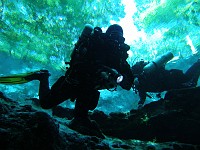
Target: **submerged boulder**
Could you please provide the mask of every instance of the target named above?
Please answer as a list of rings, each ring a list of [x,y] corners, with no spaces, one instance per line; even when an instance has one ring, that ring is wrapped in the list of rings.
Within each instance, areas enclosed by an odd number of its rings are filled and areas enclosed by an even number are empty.
[[[1,114],[0,121],[0,145],[1,149],[17,149],[15,150],[22,149],[53,149],[58,148],[58,149],[64,146],[65,145],[61,138],[59,134],[58,124],[55,123],[54,119],[51,118],[47,113],[34,110],[33,110],[31,106],[27,105],[19,107],[15,105],[5,104],[0,103],[0,109],[5,111]]]
[[[184,143],[195,144],[199,144],[200,140],[198,137],[200,134],[200,87],[195,87],[197,88],[193,88],[178,90],[174,90],[167,92],[164,98],[146,105],[142,109],[136,110],[131,110],[130,113],[113,113],[106,117],[101,115],[97,116],[95,113],[90,117],[97,121],[102,129],[103,133],[107,135],[123,139],[136,139],[148,141],[167,142],[172,141],[176,141]]]
[[[138,110],[132,110],[128,113],[118,112],[119,113],[114,112],[107,115],[104,112],[96,110],[90,114],[90,118],[96,121],[104,134],[105,138],[99,138],[95,136],[84,135],[74,130],[71,130],[67,125],[73,117],[73,110],[62,108],[59,106],[49,111],[45,111],[37,107],[37,109],[31,105],[22,105],[13,100],[7,98],[1,92],[0,97],[0,149],[8,150],[13,149],[17,150],[26,149],[32,150],[33,149],[53,150],[74,149],[153,149],[200,149],[199,145],[200,141],[198,137],[200,134],[200,88],[198,87],[194,88],[179,90],[175,90],[167,92],[164,98],[146,105],[142,108]]]

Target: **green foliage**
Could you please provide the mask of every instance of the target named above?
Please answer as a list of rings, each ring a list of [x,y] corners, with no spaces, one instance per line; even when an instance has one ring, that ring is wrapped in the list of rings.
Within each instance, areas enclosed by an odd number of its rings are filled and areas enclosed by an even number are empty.
[[[136,53],[137,57],[152,61],[151,60],[167,51],[171,51],[176,56],[180,55],[183,57],[187,57],[193,53],[191,46],[199,50],[200,41],[200,37],[198,35],[199,26],[200,20],[199,14],[200,8],[200,1],[198,0],[149,0],[141,1],[137,0],[138,5],[137,6],[138,10],[137,14],[138,18],[135,19],[138,26],[140,30],[144,30],[146,34],[144,40],[138,41],[140,42],[135,43],[134,49],[138,49]],[[193,45],[189,44],[186,38],[189,36],[191,40]],[[155,35],[158,34],[158,36]]]
[[[33,0],[35,1],[29,0],[22,0],[23,2],[23,3],[34,6],[36,8],[43,9],[47,7],[55,7],[59,5],[60,1],[61,0]]]
[[[172,21],[173,20],[179,20],[186,19],[190,24],[194,24],[198,26],[199,26],[200,22],[199,14],[200,8],[200,1],[198,0],[154,0],[149,4],[149,8],[148,8],[140,14],[141,23],[142,21],[145,29],[146,28],[153,26],[151,25],[156,26],[163,23],[168,23]]]
[[[111,20],[119,21],[118,20],[124,17],[124,8],[121,4],[121,0],[87,0],[89,1],[81,0],[77,1],[73,0],[19,0],[17,1],[9,0],[0,1],[0,51],[7,52],[12,56],[22,59],[39,62],[39,63],[53,65],[54,68],[59,68],[58,65],[65,61],[69,61],[71,51],[85,24],[89,23],[95,26],[105,27],[109,25]],[[136,57],[139,59],[151,60],[169,50],[176,54],[180,53],[185,54],[192,52],[185,38],[188,34],[193,41],[194,46],[196,47],[200,45],[198,33],[193,31],[199,27],[200,21],[199,13],[200,9],[199,0],[146,0],[142,1],[136,0],[138,10],[134,17],[134,23],[136,23],[138,28],[145,31],[146,37],[137,41],[133,41],[132,49],[134,49],[134,59],[130,60],[133,61]],[[162,36],[156,35],[158,33]]]
[[[190,24],[193,24],[197,26],[200,26],[200,19],[199,15],[200,9],[200,1],[198,0],[187,0],[187,5],[186,5],[183,7],[178,7],[177,11],[176,9],[176,14],[178,18],[182,17],[183,19],[188,20],[186,21]]]
[[[82,0],[77,1],[71,0],[22,0],[16,1],[8,0],[6,1],[1,1],[0,6],[0,26],[1,30],[0,35],[0,41],[2,41],[0,44],[0,51],[6,51],[11,55],[18,58],[22,59],[26,59],[31,61],[35,61],[44,64],[54,64],[52,65],[61,64],[57,62],[67,61],[69,60],[70,54],[74,44],[81,32],[81,31],[86,23],[89,23],[95,26],[108,26],[110,19],[117,20],[124,15],[123,6],[120,5],[120,0],[101,1],[95,0],[90,0],[86,1]],[[57,65],[53,67],[58,68]]]
[[[141,20],[144,24],[145,29],[146,28],[150,26],[152,24],[154,25],[163,23],[167,23],[173,20],[173,19],[177,19],[176,14],[177,7],[181,5],[184,5],[186,0],[167,0],[161,1],[159,2],[154,0],[150,5],[150,7],[142,13],[141,14]]]
[[[180,36],[178,35],[186,36],[188,32],[188,31],[187,27],[183,25],[182,26],[178,25],[175,26],[171,28],[170,29],[169,31],[164,34],[166,36],[171,37]]]

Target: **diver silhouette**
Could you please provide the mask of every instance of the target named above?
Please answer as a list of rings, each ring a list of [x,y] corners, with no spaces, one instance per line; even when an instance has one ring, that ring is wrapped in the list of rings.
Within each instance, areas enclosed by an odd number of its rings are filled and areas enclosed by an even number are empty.
[[[147,96],[151,98],[152,97],[146,93],[148,92],[159,93],[165,91],[176,89],[188,88],[197,86],[198,78],[199,80],[200,70],[200,59],[198,59],[184,74],[182,70],[178,69],[171,69],[169,70],[165,69],[165,65],[169,60],[173,58],[173,54],[169,53],[164,54],[165,57],[159,57],[159,59],[165,59],[164,61],[159,60],[158,62],[154,62],[150,64],[150,63],[143,60],[140,61],[135,63],[131,68],[133,73],[135,77],[133,87],[132,87],[137,94],[138,91],[140,99],[138,105],[140,109],[143,105],[145,101]],[[166,60],[166,56],[168,57]],[[157,64],[160,63],[161,61],[161,64]]]
[[[78,131],[84,134],[96,135],[100,137],[104,137],[101,132],[98,128],[98,125],[89,119],[88,114],[89,110],[94,110],[97,106],[100,94],[99,89],[108,89],[113,88],[119,85],[126,90],[130,90],[132,86],[134,78],[131,70],[130,66],[126,60],[128,57],[127,51],[131,48],[126,44],[124,43],[123,30],[121,26],[116,24],[109,26],[104,34],[99,26],[94,28],[90,25],[86,25],[73,50],[71,56],[71,60],[66,64],[70,64],[64,76],[62,76],[53,84],[51,88],[49,86],[49,78],[50,74],[47,70],[43,70],[39,71],[34,74],[27,77],[27,80],[40,80],[39,94],[39,98],[40,102],[42,108],[47,109],[52,108],[65,101],[69,99],[74,102],[75,100],[74,117],[71,121],[68,126],[73,129]]]

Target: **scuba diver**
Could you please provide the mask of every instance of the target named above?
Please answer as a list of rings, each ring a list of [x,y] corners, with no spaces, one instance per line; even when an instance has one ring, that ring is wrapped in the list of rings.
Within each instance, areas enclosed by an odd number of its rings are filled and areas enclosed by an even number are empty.
[[[133,87],[132,87],[135,92],[139,94],[140,99],[138,103],[138,108],[141,108],[144,104],[146,97],[147,97],[151,98],[152,97],[146,93],[148,92],[159,93],[170,90],[194,87],[197,85],[198,80],[200,73],[200,59],[197,60],[184,74],[182,70],[176,69],[165,70],[165,64],[173,58],[173,54],[170,52],[168,52],[163,55],[155,59],[154,61],[150,62],[146,62],[143,60],[140,61],[135,63],[131,68],[133,73],[135,77]]]
[[[130,49],[130,46],[124,43],[125,39],[123,36],[123,31],[122,27],[117,24],[109,26],[104,34],[99,26],[94,28],[92,26],[87,24],[84,28],[78,40],[73,49],[70,62],[66,62],[69,66],[66,71],[65,75],[61,76],[49,89],[49,79],[50,73],[46,70],[41,70],[29,75],[17,82],[29,81],[36,80],[40,80],[39,93],[39,99],[41,107],[45,109],[49,109],[69,99],[73,102],[75,101],[74,117],[68,125],[72,129],[84,134],[96,135],[100,137],[104,137],[100,131],[97,124],[93,121],[90,120],[88,114],[89,110],[94,110],[97,106],[100,95],[99,90],[104,89],[110,89],[114,88],[119,85],[126,90],[130,90],[132,86],[134,78],[131,70],[130,66],[126,60],[128,57],[127,51]]]

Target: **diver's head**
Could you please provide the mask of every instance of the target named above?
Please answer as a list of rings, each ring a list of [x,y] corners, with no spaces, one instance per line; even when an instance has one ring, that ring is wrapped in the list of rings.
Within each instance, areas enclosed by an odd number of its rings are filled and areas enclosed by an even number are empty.
[[[114,25],[109,26],[107,30],[106,31],[106,35],[112,38],[113,39],[118,40],[120,42],[124,42],[123,34],[123,30],[121,26],[117,24],[112,24]]]

